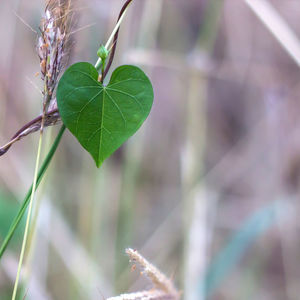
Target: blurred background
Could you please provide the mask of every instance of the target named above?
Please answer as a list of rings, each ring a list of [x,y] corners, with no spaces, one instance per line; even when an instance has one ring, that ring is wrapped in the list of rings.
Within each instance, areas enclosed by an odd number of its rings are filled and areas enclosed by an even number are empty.
[[[35,203],[38,214],[36,235],[31,235],[22,275],[23,292],[19,297],[29,299],[101,299],[126,292],[143,290],[152,286],[136,271],[132,271],[124,251],[126,247],[136,248],[175,282],[185,300],[205,299],[239,299],[288,300],[299,299],[300,253],[299,225],[300,157],[299,103],[300,55],[299,0],[187,0],[134,0],[122,25],[114,65],[135,64],[141,67],[152,80],[155,95],[153,109],[141,129],[97,170],[90,156],[70,133],[66,132],[37,194]],[[2,0],[0,14],[0,143],[4,145],[18,129],[41,112],[40,78],[34,75],[40,68],[35,48],[37,36],[24,22],[37,31],[44,8],[43,1]],[[15,144],[0,160],[0,241],[2,241],[32,181],[39,134],[35,133]],[[76,3],[78,30],[70,63],[81,61],[96,62],[96,50],[110,36],[123,0],[87,0]],[[0,300],[10,299],[15,278],[24,227],[23,222],[0,263]],[[46,155],[59,127],[46,129],[42,156]]]

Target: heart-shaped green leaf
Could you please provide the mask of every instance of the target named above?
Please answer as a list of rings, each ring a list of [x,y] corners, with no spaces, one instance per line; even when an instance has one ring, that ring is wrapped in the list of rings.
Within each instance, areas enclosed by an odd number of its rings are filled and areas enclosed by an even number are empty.
[[[80,143],[92,156],[96,163],[97,167],[118,148],[131,136],[137,131],[147,117],[151,109],[153,98],[153,89],[150,81],[143,71],[137,67],[129,65],[120,66],[113,72],[109,84],[106,86],[97,81],[98,77],[98,73],[94,66],[89,63],[81,62],[73,65],[66,70],[59,82],[57,92],[57,98],[58,108],[62,119],[67,128],[70,130]]]

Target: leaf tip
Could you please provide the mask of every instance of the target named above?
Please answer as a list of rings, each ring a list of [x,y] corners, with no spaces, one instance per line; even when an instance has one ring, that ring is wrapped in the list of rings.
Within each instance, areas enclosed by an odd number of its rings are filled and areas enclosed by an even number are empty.
[[[103,162],[101,161],[95,161],[97,169],[98,168],[100,168]]]

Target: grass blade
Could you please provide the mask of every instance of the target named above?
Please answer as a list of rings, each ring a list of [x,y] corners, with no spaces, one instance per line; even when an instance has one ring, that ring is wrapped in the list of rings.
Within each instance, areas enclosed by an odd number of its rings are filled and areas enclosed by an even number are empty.
[[[276,221],[278,211],[278,203],[272,204],[267,206],[250,217],[232,237],[228,243],[212,262],[211,266],[209,267],[204,280],[199,283],[199,293],[208,296],[218,287],[231,270],[238,262],[253,243]]]
[[[26,195],[20,208],[18,213],[14,219],[10,228],[1,246],[0,251],[0,259],[1,259],[10,241],[26,210],[29,203],[30,198],[33,186],[32,184]],[[43,163],[38,173],[36,185],[36,189],[37,189],[49,165],[50,161],[51,161],[60,141],[62,136],[65,129],[65,126],[63,125],[60,130],[54,142]]]

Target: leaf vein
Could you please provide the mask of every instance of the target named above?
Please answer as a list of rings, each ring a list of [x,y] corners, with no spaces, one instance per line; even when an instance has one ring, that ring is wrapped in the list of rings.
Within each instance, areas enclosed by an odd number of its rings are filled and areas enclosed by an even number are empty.
[[[100,95],[103,90],[102,88],[98,93],[94,96],[86,103],[85,104],[78,113],[78,116],[76,122],[76,134],[78,134],[78,126],[79,120],[82,114],[82,113],[87,106],[98,96]]]
[[[136,97],[125,92],[120,90],[108,88],[107,89],[113,90],[111,91],[117,92],[121,94],[125,95],[135,100],[135,101],[140,107],[142,112],[144,112],[144,110],[142,104],[138,101]]]
[[[93,78],[90,74],[77,70],[75,72],[75,70],[69,73],[78,73],[82,74],[86,76],[96,83],[97,83],[97,84],[100,88],[99,82]]]
[[[63,98],[65,98],[69,97],[70,94],[75,93],[73,92],[80,89],[91,88],[97,88],[97,89],[101,88],[99,85],[97,86],[84,86],[75,88],[70,91],[67,95],[63,96]]]
[[[119,81],[112,84],[109,84],[108,87],[110,87],[118,84],[121,83],[132,81],[136,81],[147,82],[145,80],[139,79],[130,78],[128,79]]]
[[[122,111],[118,105],[109,94],[109,93],[105,91],[105,92],[108,96],[112,102],[118,110],[123,119],[125,127],[126,127],[127,120],[126,119],[123,113],[122,112]]]

